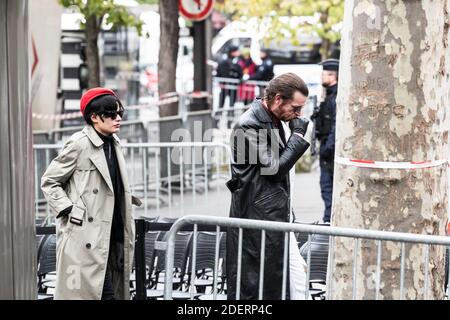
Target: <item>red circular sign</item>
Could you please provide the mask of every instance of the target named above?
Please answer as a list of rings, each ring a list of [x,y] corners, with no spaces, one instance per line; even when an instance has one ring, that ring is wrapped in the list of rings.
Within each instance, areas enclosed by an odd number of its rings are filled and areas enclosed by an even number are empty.
[[[178,0],[179,10],[182,16],[188,20],[199,21],[206,19],[210,14],[213,8],[214,0]]]

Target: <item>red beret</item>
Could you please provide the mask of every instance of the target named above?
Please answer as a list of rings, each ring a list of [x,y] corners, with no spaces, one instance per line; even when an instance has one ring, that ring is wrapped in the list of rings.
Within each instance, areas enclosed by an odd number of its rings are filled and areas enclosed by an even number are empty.
[[[84,117],[84,112],[87,106],[91,101],[97,97],[105,95],[112,95],[117,97],[117,96],[113,90],[105,88],[100,87],[96,87],[88,90],[84,93],[80,101],[80,110]]]

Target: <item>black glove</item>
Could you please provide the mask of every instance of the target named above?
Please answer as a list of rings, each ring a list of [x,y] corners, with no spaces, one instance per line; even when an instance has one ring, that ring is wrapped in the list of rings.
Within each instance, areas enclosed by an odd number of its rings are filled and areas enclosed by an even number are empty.
[[[289,126],[292,132],[294,133],[298,133],[304,136],[307,130],[309,124],[309,120],[308,120],[304,118],[294,118],[289,122]]]

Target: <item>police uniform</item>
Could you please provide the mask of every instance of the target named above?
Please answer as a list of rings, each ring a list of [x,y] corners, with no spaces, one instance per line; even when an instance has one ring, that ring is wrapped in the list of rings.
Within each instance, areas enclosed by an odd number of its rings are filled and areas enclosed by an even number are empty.
[[[236,79],[240,80],[242,78],[243,72],[241,67],[238,62],[240,57],[233,57],[231,54],[234,52],[239,50],[237,46],[232,46],[229,50],[228,57],[224,60],[219,63],[217,71],[217,77],[224,78]],[[224,82],[220,82],[220,85],[222,88],[219,100],[219,109],[223,108],[226,96],[230,97],[229,107],[233,107],[236,101],[238,84],[234,83]]]
[[[321,195],[325,205],[323,220],[325,222],[330,222],[331,216],[333,185],[334,162],[335,144],[336,105],[337,88],[337,84],[327,87],[325,100],[320,105],[316,120],[316,135],[320,142],[320,171],[321,169],[320,179]],[[338,71],[339,67],[339,61],[336,59],[329,59],[319,63],[323,66],[323,70]]]
[[[274,76],[273,68],[273,63],[270,57],[266,55],[266,58],[262,59],[262,62],[258,67],[255,74],[249,78],[249,80],[264,81],[268,81],[272,80]]]

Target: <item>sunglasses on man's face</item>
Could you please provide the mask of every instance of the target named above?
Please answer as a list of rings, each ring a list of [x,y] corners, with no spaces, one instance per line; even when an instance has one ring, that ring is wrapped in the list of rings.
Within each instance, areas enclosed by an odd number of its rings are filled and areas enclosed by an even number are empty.
[[[105,118],[112,118],[110,119],[115,120],[117,118],[117,114],[118,115],[122,118],[124,114],[124,110],[119,110],[121,111],[104,111],[101,116]]]
[[[303,107],[304,106],[291,106],[294,108],[294,112],[298,113],[302,111]]]

